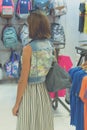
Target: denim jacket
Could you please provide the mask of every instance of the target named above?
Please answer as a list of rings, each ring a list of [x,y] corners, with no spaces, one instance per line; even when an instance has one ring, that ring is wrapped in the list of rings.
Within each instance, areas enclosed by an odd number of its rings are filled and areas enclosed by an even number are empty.
[[[52,64],[53,58],[54,60],[53,52],[53,48],[49,40],[45,39],[46,40],[32,40],[34,41],[30,42],[30,45],[32,49],[31,65],[31,67],[29,77],[29,84],[35,83],[39,83],[44,82],[47,74]]]

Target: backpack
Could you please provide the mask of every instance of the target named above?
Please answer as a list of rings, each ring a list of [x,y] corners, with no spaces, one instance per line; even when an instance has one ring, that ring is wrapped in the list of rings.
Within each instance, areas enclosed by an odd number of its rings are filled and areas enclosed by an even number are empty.
[[[4,18],[9,18],[13,17],[14,11],[14,1],[12,0],[2,0],[1,11],[1,16]]]
[[[50,12],[49,7],[50,1],[48,0],[34,0],[33,5],[34,5],[34,9],[39,9],[43,11],[46,15],[49,15]]]
[[[19,27],[19,31],[18,35],[19,39],[21,42],[23,47],[31,41],[30,37],[29,39],[29,33],[28,26],[25,22],[23,25]]]
[[[52,23],[51,26],[51,38],[52,42],[55,42],[59,44],[65,44],[65,36],[64,29],[62,25],[58,23]]]
[[[53,14],[55,16],[60,16],[66,14],[67,10],[67,6],[65,0],[50,0],[50,6],[51,14]]]
[[[11,54],[9,60],[5,63],[4,68],[5,66],[6,75],[9,77],[15,78],[19,78],[20,70],[20,55],[15,51],[11,51]]]
[[[0,0],[0,14],[1,16],[2,8],[2,0]]]
[[[13,48],[17,47],[18,43],[18,40],[16,30],[14,26],[10,25],[5,25],[2,31],[2,39],[3,43],[6,48]]]
[[[26,19],[28,17],[30,9],[31,11],[32,9],[32,0],[17,0],[16,7],[16,11],[15,12],[17,17],[22,19]]]

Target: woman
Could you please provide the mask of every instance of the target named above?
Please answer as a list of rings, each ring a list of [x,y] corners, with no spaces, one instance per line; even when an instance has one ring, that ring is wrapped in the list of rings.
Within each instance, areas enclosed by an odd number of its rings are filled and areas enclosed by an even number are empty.
[[[50,35],[50,26],[48,18],[40,11],[35,11],[30,14],[27,21],[28,21],[29,29],[29,37],[33,40],[23,48],[22,59],[22,67],[21,74],[18,85],[17,95],[16,102],[14,106],[12,111],[13,113],[13,115],[17,116],[17,130],[53,130],[53,117],[51,109],[51,105],[47,90],[45,85],[45,81],[46,75],[48,72],[51,66],[53,60],[53,56],[52,53],[53,49],[49,41]]]

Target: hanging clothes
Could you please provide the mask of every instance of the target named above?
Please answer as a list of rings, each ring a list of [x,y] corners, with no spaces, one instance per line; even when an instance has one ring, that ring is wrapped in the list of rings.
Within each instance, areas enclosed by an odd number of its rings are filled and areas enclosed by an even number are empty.
[[[77,75],[79,71],[82,69],[78,67],[72,69],[69,72],[70,75],[72,80],[72,86],[71,86],[71,91],[70,91],[70,108],[71,108],[71,121],[70,122],[70,124],[76,126],[76,96],[75,95],[76,86],[77,86],[78,82],[77,82],[78,80],[77,77],[79,76]],[[76,80],[77,79],[77,80]]]
[[[72,68],[71,67],[73,66],[73,64],[70,57],[68,56],[63,55],[59,55],[57,59],[59,66],[60,66],[66,70],[66,71],[70,71],[68,70]],[[57,93],[53,92],[49,92],[49,94],[50,98],[54,99],[58,94],[58,97],[64,97],[66,93],[66,87],[65,85],[65,89],[60,90],[59,89]]]
[[[79,29],[78,30],[82,33],[84,29],[84,21],[85,9],[85,3],[80,3],[79,10],[80,10],[79,19]]]
[[[87,76],[85,76],[82,81],[82,83],[80,91],[79,96],[84,104],[84,130],[87,130]]]
[[[84,31],[82,32],[87,33],[87,2],[85,2],[85,9],[84,22]]]
[[[74,65],[73,64],[70,57],[65,55],[59,55],[58,58],[58,62],[59,66],[66,70],[68,73],[69,69],[72,69],[70,68]],[[61,89],[63,90],[59,90],[58,93],[58,97],[64,97],[66,93],[66,89]]]
[[[70,104],[70,92],[71,88],[66,88],[66,91],[65,100],[67,104]],[[72,67],[69,71],[69,74],[70,72],[72,77],[71,77],[73,80],[73,75],[75,72],[76,71],[79,69],[81,69],[77,67],[73,69]]]
[[[84,130],[84,104],[81,99],[80,100],[79,94],[81,87],[82,81],[85,75],[86,77],[87,75],[87,74],[81,67],[77,67],[72,69],[69,71],[69,72],[71,76],[72,80],[72,84],[70,94],[70,101],[71,115],[71,120],[70,124],[76,126],[76,130]]]

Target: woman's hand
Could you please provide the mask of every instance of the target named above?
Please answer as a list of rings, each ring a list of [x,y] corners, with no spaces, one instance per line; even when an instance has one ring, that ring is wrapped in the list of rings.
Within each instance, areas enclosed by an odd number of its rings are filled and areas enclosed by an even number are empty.
[[[12,110],[13,115],[16,116],[18,115],[19,105],[15,105]]]

